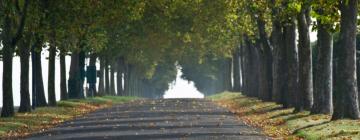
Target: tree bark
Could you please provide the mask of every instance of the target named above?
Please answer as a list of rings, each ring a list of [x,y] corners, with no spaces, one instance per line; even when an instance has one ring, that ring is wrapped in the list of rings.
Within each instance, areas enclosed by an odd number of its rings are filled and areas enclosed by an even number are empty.
[[[67,88],[66,75],[66,52],[63,50],[61,50],[60,53],[60,84],[61,100],[67,100],[68,98]]]
[[[253,45],[248,37],[245,37],[246,49],[245,48],[246,60],[246,69],[246,95],[250,96],[251,97],[259,97],[259,90],[258,86],[259,82],[259,53],[258,48],[257,48],[254,46]]]
[[[265,22],[262,18],[262,16],[259,16],[261,17],[257,19],[257,22],[259,33],[261,45],[261,48],[259,49],[261,56],[260,54],[261,60],[261,84],[260,91],[261,99],[266,101],[270,101],[271,100],[272,92],[272,79],[273,81],[272,74],[272,61],[273,59],[271,50],[271,46],[265,30]]]
[[[32,37],[28,36],[19,44],[19,53],[21,66],[20,87],[20,95],[21,97],[20,102],[20,106],[18,112],[30,112],[31,110],[30,94],[29,89],[29,60],[30,52],[31,38]]]
[[[341,0],[340,5],[341,16],[340,25],[340,44],[343,45],[339,49],[337,77],[335,91],[334,90],[335,101],[334,112],[332,116],[333,120],[344,118],[357,119],[360,117],[359,109],[358,96],[357,86],[356,71],[356,42],[357,22],[358,0]]]
[[[271,37],[273,49],[273,81],[272,96],[272,100],[278,103],[283,104],[285,108],[289,106],[286,101],[287,88],[288,78],[287,66],[288,64],[286,57],[286,47],[284,44],[284,37],[283,28],[279,20],[278,19],[274,19],[273,24],[273,29]],[[274,9],[273,12],[273,16],[277,16],[277,10],[279,9]]]
[[[285,42],[287,49],[286,48],[287,53],[288,71],[288,91],[286,96],[287,101],[287,105],[293,106],[297,107],[299,103],[298,103],[300,99],[299,98],[298,93],[299,87],[298,89],[298,84],[299,70],[298,72],[299,67],[298,50],[296,44],[296,28],[295,19],[293,18],[289,20],[287,25],[285,26],[284,33]]]
[[[311,9],[307,7],[306,8],[304,4],[302,9],[300,13],[297,18],[298,23],[299,41],[298,47],[299,51],[299,82],[298,103],[296,107],[296,111],[310,110],[313,104],[313,89],[312,62],[312,53],[310,43],[309,26],[310,24],[307,17],[310,16],[308,11]]]
[[[332,65],[333,61],[333,42],[332,33],[328,30],[333,27],[331,26],[333,25],[324,25],[319,19],[318,22],[318,28],[317,57],[315,69],[314,86],[314,104],[311,110],[312,115],[313,114],[331,114],[333,110],[333,101],[332,97],[333,89],[333,69]]]

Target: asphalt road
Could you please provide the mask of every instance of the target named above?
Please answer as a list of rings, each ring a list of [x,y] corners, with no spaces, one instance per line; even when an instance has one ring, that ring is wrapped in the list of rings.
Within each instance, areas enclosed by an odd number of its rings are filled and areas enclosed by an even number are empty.
[[[110,108],[100,110],[89,114],[85,116],[62,124],[56,127],[42,133],[32,135],[27,140],[88,140],[101,140],[105,139],[120,140],[170,139],[195,140],[207,140],[218,139],[225,140],[232,139],[237,140],[241,139],[256,140],[263,140],[268,139],[262,135],[260,130],[248,126],[236,118],[236,116],[225,109],[216,105],[210,101],[203,99],[172,99],[152,100],[140,100],[125,104],[117,105]]]

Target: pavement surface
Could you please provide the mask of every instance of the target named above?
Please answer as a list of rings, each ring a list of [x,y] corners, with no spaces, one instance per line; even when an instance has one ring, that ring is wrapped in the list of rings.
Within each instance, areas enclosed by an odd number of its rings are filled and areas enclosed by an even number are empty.
[[[27,140],[115,140],[146,140],[150,139],[165,140],[169,139],[192,140],[215,140],[219,139],[224,140],[264,140],[269,139],[262,135],[260,130],[249,126],[236,118],[236,116],[224,108],[218,106],[206,99],[165,99],[153,100],[148,99],[144,100],[139,100],[124,104],[116,105],[110,108],[103,109],[65,123],[41,133],[35,134],[27,138]]]

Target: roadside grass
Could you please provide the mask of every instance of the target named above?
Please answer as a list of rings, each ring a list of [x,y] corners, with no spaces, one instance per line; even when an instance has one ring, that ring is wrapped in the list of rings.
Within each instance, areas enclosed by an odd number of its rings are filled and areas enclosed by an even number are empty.
[[[111,105],[123,103],[132,101],[136,99],[136,97],[111,96],[110,96],[105,96],[101,97],[98,97],[82,99],[72,99],[64,101],[59,101],[56,107],[40,107],[33,111],[29,113],[16,113],[15,117],[5,118],[0,118],[0,139],[9,139],[14,138],[23,137],[35,132],[40,132],[45,130],[45,129],[53,127],[58,124],[65,121],[70,120],[75,117],[78,117],[96,110],[111,106]]]
[[[293,108],[287,109],[282,108],[282,106],[272,102],[264,102],[257,99],[244,96],[239,93],[226,92],[207,97],[222,106],[227,108],[248,124],[257,127],[262,128],[265,134],[275,139],[285,139],[296,140],[300,139],[313,140],[325,139],[336,140],[356,140],[360,139],[360,120],[344,120],[330,121],[331,116],[327,115],[310,115],[310,112],[304,111],[306,112],[293,113]]]

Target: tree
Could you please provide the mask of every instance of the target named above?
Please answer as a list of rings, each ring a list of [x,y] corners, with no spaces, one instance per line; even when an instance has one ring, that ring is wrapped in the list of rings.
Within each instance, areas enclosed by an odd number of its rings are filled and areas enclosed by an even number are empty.
[[[295,18],[294,16],[290,16],[288,20],[285,22],[284,33],[284,41],[286,48],[287,59],[288,65],[288,91],[286,97],[287,101],[287,105],[294,106],[298,105],[298,101],[300,100],[298,94],[298,89],[299,67],[298,51],[296,41],[296,29]]]
[[[310,4],[309,2],[305,0],[301,5],[301,7],[300,11],[297,16],[298,25],[299,39],[298,43],[299,59],[299,95],[298,104],[296,108],[297,111],[308,110],[310,110],[313,104],[313,86],[312,57],[312,53],[310,43],[310,34],[309,27],[311,23],[310,14]]]
[[[233,91],[238,92],[242,91],[241,90],[241,75],[240,64],[241,66],[240,61],[240,46],[236,46],[233,55],[232,59],[233,63]]]
[[[20,102],[20,106],[18,110],[18,112],[30,112],[31,110],[30,98],[29,85],[29,61],[31,41],[31,35],[30,33],[26,33],[25,35],[24,33],[24,39],[21,40],[18,46],[18,53],[20,57],[21,68],[20,85],[20,97],[21,95]]]
[[[337,76],[334,94],[335,100],[334,112],[332,116],[333,120],[344,118],[358,119],[360,116],[359,109],[358,96],[356,76],[356,38],[357,24],[357,20],[358,0],[341,0],[339,4],[340,4],[341,17],[340,24],[340,44],[343,44],[339,50],[338,62]]]
[[[286,100],[288,77],[288,73],[287,69],[288,65],[288,62],[286,58],[286,47],[284,43],[284,35],[283,37],[284,31],[284,26],[282,23],[281,15],[280,11],[282,7],[283,6],[278,6],[278,5],[275,0],[271,0],[270,6],[272,10],[272,30],[271,37],[273,49],[273,83],[272,100],[278,103],[280,103],[284,105],[284,107],[288,107]]]
[[[12,87],[12,71],[13,55],[16,45],[21,38],[22,34],[24,28],[27,15],[28,6],[30,1],[29,0],[25,0],[22,6],[20,6],[20,2],[18,0],[14,1],[5,1],[1,2],[0,9],[1,9],[1,13],[4,18],[3,18],[1,38],[3,45],[3,102],[3,107],[1,113],[1,117],[9,117],[14,116],[13,94]]]
[[[123,58],[119,57],[121,58],[118,58],[117,63],[117,95],[120,96],[124,96],[123,80],[124,68],[124,62]]]
[[[338,18],[337,9],[331,7],[336,7],[334,2],[326,2],[324,3],[314,3],[313,6],[316,15],[315,16],[317,20],[317,25],[318,37],[315,54],[317,58],[315,61],[314,70],[314,103],[310,113],[317,114],[331,114],[333,111],[333,35],[333,31],[334,23]]]

